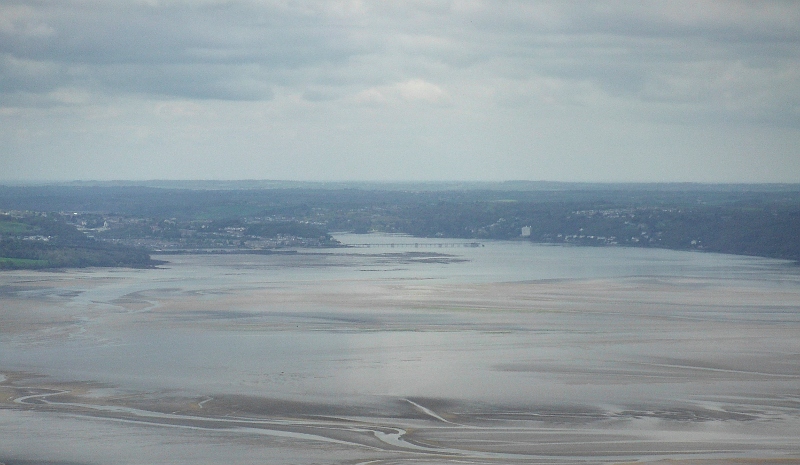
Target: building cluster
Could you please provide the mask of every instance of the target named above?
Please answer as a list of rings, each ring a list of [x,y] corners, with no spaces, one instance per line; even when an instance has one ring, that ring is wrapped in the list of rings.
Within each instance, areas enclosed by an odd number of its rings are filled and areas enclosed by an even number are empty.
[[[331,246],[332,241],[329,236],[305,237],[289,234],[275,234],[268,237],[247,234],[247,228],[240,226],[217,227],[212,220],[180,221],[174,218],[161,219],[83,212],[62,212],[50,215],[51,219],[57,219],[89,237],[99,241],[147,249],[154,252],[187,251],[205,252],[217,250],[235,250],[242,249],[251,250]],[[6,238],[21,239],[27,241],[50,241],[53,236],[41,233],[33,226],[24,226],[16,220],[38,216],[47,217],[46,213],[17,211],[0,212],[7,220],[4,224],[17,226],[0,227],[0,239]]]

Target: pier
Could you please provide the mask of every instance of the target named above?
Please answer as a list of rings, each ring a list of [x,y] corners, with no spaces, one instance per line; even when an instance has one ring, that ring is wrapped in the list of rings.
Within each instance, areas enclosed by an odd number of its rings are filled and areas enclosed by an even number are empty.
[[[465,247],[472,248],[483,247],[483,244],[476,242],[437,242],[435,243],[370,243],[346,244],[347,247],[358,248],[460,248]]]

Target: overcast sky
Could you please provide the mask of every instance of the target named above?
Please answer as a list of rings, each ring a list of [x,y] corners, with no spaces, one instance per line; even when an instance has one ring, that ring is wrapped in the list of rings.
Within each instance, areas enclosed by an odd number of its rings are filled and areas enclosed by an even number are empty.
[[[800,182],[800,2],[702,1],[603,2],[465,1],[31,0],[0,0],[0,180],[225,179],[338,180],[470,180]]]

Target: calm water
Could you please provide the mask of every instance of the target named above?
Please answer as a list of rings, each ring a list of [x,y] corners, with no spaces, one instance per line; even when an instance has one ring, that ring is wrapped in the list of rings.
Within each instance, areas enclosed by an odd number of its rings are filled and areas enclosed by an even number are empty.
[[[692,457],[800,457],[800,387],[800,277],[797,266],[782,261],[722,255],[655,250],[542,246],[523,242],[483,242],[481,247],[413,247],[442,241],[371,235],[338,237],[345,243],[374,243],[375,247],[290,255],[168,256],[169,264],[158,270],[93,269],[58,272],[0,272],[0,372],[6,376],[0,395],[10,400],[0,406],[0,460],[59,460],[80,463],[139,463],[127,455],[146,444],[148,460],[163,463],[250,463],[253,459],[274,463],[440,463],[403,442],[394,448],[379,430],[367,436],[383,440],[377,450],[340,441],[342,428],[309,423],[306,413],[335,413],[380,428],[415,428],[416,447],[436,445],[465,460],[585,463]],[[215,418],[244,408],[249,418],[287,418],[296,423],[281,427],[295,435],[302,428],[325,430],[324,440],[290,435],[277,442],[253,439],[274,430],[191,429],[197,420],[167,416],[157,421],[176,423],[170,428],[140,421],[141,411],[102,411],[101,404],[166,414],[169,403],[194,406],[192,412]],[[42,392],[33,388],[69,391],[84,400],[38,405],[12,401]],[[75,437],[71,446],[30,441],[36,435]],[[610,431],[624,439],[592,441],[586,438]],[[510,441],[501,428],[513,428],[522,439]],[[540,437],[547,431],[562,434],[559,442]]]

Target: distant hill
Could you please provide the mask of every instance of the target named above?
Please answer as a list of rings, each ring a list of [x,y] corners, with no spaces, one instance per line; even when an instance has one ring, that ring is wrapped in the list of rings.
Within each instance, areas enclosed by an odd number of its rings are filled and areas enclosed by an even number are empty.
[[[91,260],[57,259],[54,250],[74,250],[71,256],[96,257],[102,248],[109,264],[122,255],[134,267],[148,262],[133,249],[114,249],[110,246],[139,245],[150,250],[192,250],[335,246],[329,235],[334,231],[407,233],[414,236],[484,239],[511,239],[593,246],[655,247],[682,250],[695,250],[800,260],[800,185],[794,184],[579,184],[518,181],[499,183],[301,183],[278,181],[171,181],[117,182],[0,186],[0,211],[59,212],[66,223],[89,222],[79,236],[93,236],[90,242],[80,242],[74,232],[71,241],[37,245],[9,243],[4,250],[29,250],[2,256],[19,260],[46,260],[50,263],[87,263]],[[4,240],[20,241],[18,231],[24,221],[0,231]]]

